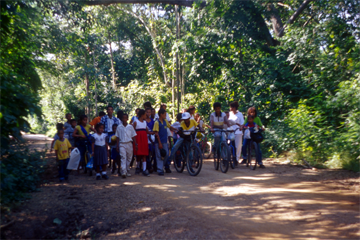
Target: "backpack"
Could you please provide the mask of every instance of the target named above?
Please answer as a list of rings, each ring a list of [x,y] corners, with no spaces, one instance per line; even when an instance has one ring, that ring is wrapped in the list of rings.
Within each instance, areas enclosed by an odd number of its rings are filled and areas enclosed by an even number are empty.
[[[259,131],[255,133],[253,128],[252,130],[251,128],[250,133],[250,135],[252,140],[257,143],[261,143],[264,139],[263,135],[262,134],[260,129]]]

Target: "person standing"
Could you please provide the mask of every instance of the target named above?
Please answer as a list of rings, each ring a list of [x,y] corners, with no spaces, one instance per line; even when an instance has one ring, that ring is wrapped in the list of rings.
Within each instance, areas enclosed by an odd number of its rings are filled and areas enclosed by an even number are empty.
[[[71,123],[72,115],[69,113],[68,112],[65,116],[67,120],[68,121],[64,123],[64,130],[68,129],[66,128],[71,128]]]
[[[165,103],[161,103],[159,111],[160,109],[164,109],[166,113],[166,118],[165,118],[171,125],[171,120],[168,113],[166,112],[167,106]],[[154,120],[158,120],[159,119],[159,115],[157,114],[156,113],[155,118]]]
[[[94,118],[89,124],[93,127],[97,126],[95,125],[101,122],[101,118],[106,115],[105,112],[101,111],[100,113],[99,111],[99,116]]]
[[[108,135],[110,132],[110,134],[113,133],[112,127],[114,123],[120,125],[120,120],[114,116],[113,115],[114,110],[112,106],[109,105],[107,108],[107,115],[103,116],[101,119],[100,123],[104,124],[104,134]]]
[[[135,138],[137,134],[136,133],[133,126],[129,124],[128,123],[128,114],[124,113],[122,115],[122,123],[124,124],[119,125],[116,130],[117,142],[117,150],[120,154],[121,160],[121,174],[122,178],[130,177],[131,176],[130,171],[130,165],[131,159],[133,155],[133,142],[135,146],[135,150],[137,151],[138,147],[138,145]]]
[[[176,129],[170,126],[170,124],[166,119],[166,112],[162,107],[158,112],[159,119],[155,121],[153,129],[153,132],[155,132],[156,138],[155,148],[157,167],[157,171],[160,176],[164,176],[164,172],[163,168],[165,164],[165,169],[166,173],[171,173],[170,166],[170,161],[168,161],[169,153],[168,154],[169,151],[167,142],[168,138],[168,128],[171,128],[171,130],[176,131]],[[161,155],[161,150],[164,151],[165,149],[166,154],[164,160],[162,160]]]
[[[104,132],[103,132],[106,136],[110,135],[114,135],[113,128],[113,124],[121,125],[120,124],[120,120],[114,116],[113,115],[114,110],[112,106],[110,105],[109,105],[106,110],[107,110],[107,115],[103,116],[101,119],[100,124],[101,122],[104,126]],[[110,149],[108,149],[109,153],[108,152],[109,162],[109,168],[111,168],[111,154]]]
[[[188,112],[189,112],[191,117],[189,118],[195,120],[195,117],[194,119],[195,116],[194,117],[195,112],[196,109],[195,106],[191,105],[191,107],[190,105],[187,111]]]
[[[94,158],[93,163],[95,167],[96,165],[96,180],[100,180],[102,178],[106,180],[110,178],[107,176],[106,167],[108,163],[107,156],[107,152],[108,144],[106,140],[107,135],[103,133],[104,129],[104,124],[100,123],[99,123],[95,126],[96,132],[96,133],[92,135],[92,155]],[[100,167],[101,166],[102,171],[100,174]]]
[[[67,167],[69,160],[69,150],[74,149],[68,140],[69,139],[64,138],[64,131],[63,129],[59,129],[57,133],[59,138],[59,139],[55,141],[55,146],[54,146],[56,158],[56,162],[58,163],[59,176],[59,180],[61,183],[64,179],[67,180],[68,178],[69,170],[68,172]]]
[[[235,102],[230,103],[230,107],[229,120],[232,120],[235,124],[236,125],[232,125],[232,128],[235,132],[235,139],[236,159],[236,164],[238,163],[241,157],[242,145],[243,134],[242,130],[244,123],[244,118],[242,113],[238,111],[238,109],[239,105],[237,101],[233,101]]]

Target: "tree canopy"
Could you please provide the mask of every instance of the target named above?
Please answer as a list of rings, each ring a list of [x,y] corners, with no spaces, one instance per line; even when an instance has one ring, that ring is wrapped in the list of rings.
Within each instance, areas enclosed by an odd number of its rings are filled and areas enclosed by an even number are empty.
[[[65,112],[71,112],[75,117],[85,113],[92,118],[109,103],[116,108],[130,112],[150,100],[156,108],[165,101],[172,116],[180,109],[194,104],[207,122],[214,101],[221,102],[226,110],[231,101],[239,101],[241,111],[245,114],[248,107],[255,106],[267,129],[264,151],[275,156],[290,151],[294,159],[306,159],[322,166],[332,166],[354,169],[359,168],[360,116],[359,10],[360,0],[331,0],[313,1],[309,0],[259,1],[216,0],[202,1],[175,0],[171,1],[134,0],[52,1],[33,0],[2,2],[1,21],[1,132],[3,147],[9,143],[9,135],[20,137],[20,130],[53,133],[55,124],[63,121]]]

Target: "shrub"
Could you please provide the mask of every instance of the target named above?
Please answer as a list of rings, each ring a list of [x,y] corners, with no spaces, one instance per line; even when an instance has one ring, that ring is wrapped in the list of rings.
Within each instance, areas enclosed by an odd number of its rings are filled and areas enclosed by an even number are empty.
[[[11,203],[19,201],[29,197],[28,193],[31,192],[36,191],[37,185],[41,179],[41,175],[44,171],[45,156],[45,152],[31,151],[24,145],[17,144],[9,150],[7,155],[2,156],[1,163],[1,196],[0,200],[2,205],[8,205]]]

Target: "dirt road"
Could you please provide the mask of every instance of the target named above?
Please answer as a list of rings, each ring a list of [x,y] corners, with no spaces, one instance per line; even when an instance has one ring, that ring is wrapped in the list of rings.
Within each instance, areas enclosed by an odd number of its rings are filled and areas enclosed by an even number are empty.
[[[273,238],[293,238],[359,239],[360,235],[359,192],[360,174],[338,170],[309,170],[299,167],[282,164],[276,159],[265,160],[266,169],[249,170],[242,165],[226,174],[214,170],[212,162],[207,159],[200,174],[196,177],[189,176],[186,171],[181,174],[175,172],[161,176],[152,174],[149,178],[137,175],[124,179],[112,174],[109,180],[96,181],[94,176],[90,177],[84,174],[77,176],[72,173],[67,183],[57,183],[54,155],[48,155],[50,167],[46,177],[49,182],[43,184],[40,192],[34,193],[32,198],[17,210],[17,222],[6,230],[5,237],[12,238],[82,238],[120,239],[124,238],[161,239],[219,239],[252,238],[256,239]],[[42,139],[32,142],[39,148],[44,147],[49,140]]]

